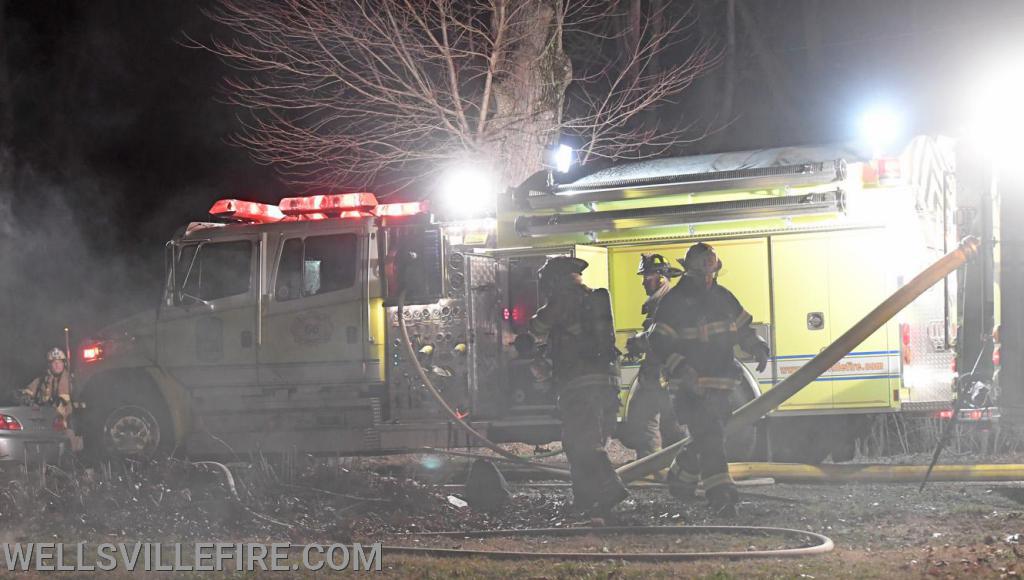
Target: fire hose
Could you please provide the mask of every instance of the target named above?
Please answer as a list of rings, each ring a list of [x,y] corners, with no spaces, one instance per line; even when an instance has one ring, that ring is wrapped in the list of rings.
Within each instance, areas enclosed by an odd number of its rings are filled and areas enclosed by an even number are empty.
[[[834,542],[826,536],[809,531],[781,528],[746,526],[639,526],[629,527],[536,528],[532,529],[424,533],[415,535],[466,538],[548,536],[558,537],[597,536],[620,534],[643,535],[704,536],[711,534],[723,534],[762,537],[776,535],[799,539],[810,544],[798,547],[761,550],[692,552],[656,552],[650,553],[610,552],[559,552],[478,550],[384,545],[382,551],[386,553],[441,557],[485,557],[503,559],[550,559],[588,561],[604,561],[611,560],[661,562],[684,561],[711,558],[763,558],[812,556],[829,552],[834,549]]]
[[[517,455],[507,451],[489,439],[464,420],[463,416],[453,409],[433,383],[420,363],[410,337],[404,317],[404,306],[405,294],[404,289],[399,295],[397,302],[397,318],[406,352],[416,370],[418,377],[437,402],[457,425],[487,448],[496,453],[503,458],[511,462],[530,466],[561,479],[568,479],[570,474],[567,470],[527,460]]]
[[[815,484],[830,483],[919,483],[928,468],[924,465],[854,464],[832,464],[814,465],[754,462],[750,463],[734,463],[729,465],[730,474],[735,478],[758,478],[769,477],[780,483],[811,483]],[[983,482],[1024,481],[1024,464],[966,464],[961,465],[935,465],[931,475],[931,481],[960,482],[966,481]]]
[[[725,433],[727,437],[754,423],[797,393],[838,362],[900,311],[933,285],[961,266],[977,254],[980,244],[977,238],[971,236],[964,239],[958,247],[938,260],[893,294],[817,355],[777,385],[733,412],[726,425]],[[619,467],[616,471],[623,480],[628,482],[669,467],[677,455],[693,438],[688,437],[651,455]]]

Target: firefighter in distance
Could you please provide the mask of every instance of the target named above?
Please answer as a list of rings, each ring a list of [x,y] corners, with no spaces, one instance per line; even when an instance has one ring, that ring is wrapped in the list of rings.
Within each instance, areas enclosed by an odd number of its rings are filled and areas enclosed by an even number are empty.
[[[606,289],[592,289],[583,284],[581,275],[588,263],[578,258],[556,257],[548,260],[539,271],[539,281],[547,302],[532,316],[529,331],[539,338],[546,336],[554,383],[558,393],[558,405],[562,421],[562,442],[570,466],[575,508],[584,511],[600,512],[609,510],[630,495],[613,468],[604,446],[615,428],[618,405],[617,391],[620,377],[610,298]]]
[[[682,438],[682,432],[676,417],[671,396],[660,380],[660,368],[653,357],[645,356],[648,351],[648,336],[659,303],[672,288],[670,280],[681,275],[683,271],[674,267],[661,254],[642,254],[637,274],[643,276],[642,283],[648,297],[641,307],[641,311],[646,317],[643,323],[643,330],[626,341],[627,356],[634,360],[640,358],[641,362],[636,384],[629,399],[624,421],[622,437],[625,444],[636,451],[637,460],[660,450],[660,444],[666,446],[674,443]]]
[[[35,379],[27,386],[16,394],[17,403],[28,406],[40,406],[53,405],[61,419],[66,423],[72,411],[70,374],[67,368],[67,357],[61,349],[55,347],[49,350],[46,355],[48,366],[46,373]]]
[[[740,385],[739,371],[733,362],[735,344],[757,359],[759,372],[766,368],[770,352],[768,346],[751,327],[752,318],[730,291],[717,283],[717,276],[723,265],[712,246],[699,242],[690,248],[681,263],[685,272],[681,280],[660,302],[651,330],[650,348],[662,364],[662,380],[674,395],[677,415],[688,427],[694,442],[679,454],[670,469],[669,486],[673,496],[680,498],[693,497],[698,483],[702,481],[706,498],[717,515],[735,516],[738,494],[729,473],[725,452],[724,427],[730,414],[729,393]]]

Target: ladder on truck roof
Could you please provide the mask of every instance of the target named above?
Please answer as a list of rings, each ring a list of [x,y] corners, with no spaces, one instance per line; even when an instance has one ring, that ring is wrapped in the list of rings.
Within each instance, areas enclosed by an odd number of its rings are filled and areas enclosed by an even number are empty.
[[[524,184],[515,193],[517,205],[526,213],[515,220],[515,232],[524,238],[580,232],[601,232],[681,224],[708,223],[741,219],[757,219],[840,212],[845,210],[845,193],[837,187],[833,190],[790,195],[774,195],[748,199],[663,205],[644,203],[659,198],[699,193],[823,186],[841,183],[847,178],[847,160],[862,161],[866,156],[853,150],[839,147],[789,148],[698,156],[655,159],[610,167],[567,183],[551,184],[538,188]],[[609,202],[637,202],[637,207],[598,210],[595,205]],[[591,211],[578,211],[581,206]]]

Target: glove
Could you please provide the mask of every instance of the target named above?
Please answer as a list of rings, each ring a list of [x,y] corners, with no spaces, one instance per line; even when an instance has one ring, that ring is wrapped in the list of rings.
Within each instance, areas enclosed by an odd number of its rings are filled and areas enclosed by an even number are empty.
[[[638,357],[646,353],[648,349],[648,342],[646,336],[642,334],[638,334],[628,338],[625,345],[627,352],[630,357]]]
[[[763,341],[759,340],[754,348],[753,356],[754,356],[758,363],[756,369],[759,373],[763,372],[767,367],[770,354],[770,347]]]
[[[662,388],[674,393],[682,389],[695,387],[698,381],[699,376],[695,369],[691,366],[686,364],[681,364],[674,372],[669,373],[662,369],[661,382]]]

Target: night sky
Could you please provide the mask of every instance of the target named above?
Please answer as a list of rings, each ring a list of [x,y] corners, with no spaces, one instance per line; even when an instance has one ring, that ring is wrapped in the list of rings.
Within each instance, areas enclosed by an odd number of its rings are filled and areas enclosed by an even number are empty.
[[[250,162],[245,152],[228,145],[225,138],[237,127],[236,111],[219,102],[219,82],[228,71],[212,54],[184,47],[185,34],[201,39],[217,32],[200,10],[208,1],[184,2],[167,0],[123,1],[0,0],[5,22],[0,41],[6,49],[11,122],[0,134],[10,140],[14,156],[13,178],[0,191],[0,390],[22,383],[41,368],[46,346],[63,343],[63,326],[70,325],[79,339],[98,326],[157,303],[161,285],[163,243],[185,222],[203,218],[211,203],[222,196],[274,201],[294,191],[270,169]],[[741,34],[736,55],[737,103],[728,127],[689,147],[692,153],[851,139],[857,114],[875,102],[888,102],[907,114],[909,131],[956,132],[962,121],[964,88],[993,55],[1008,51],[1015,37],[1024,38],[1024,1],[884,0],[747,0],[760,31],[757,40]],[[670,113],[710,119],[723,72],[721,68],[694,87]],[[723,1],[701,1],[701,33],[720,37],[724,34]],[[769,96],[772,84],[782,100]]]

